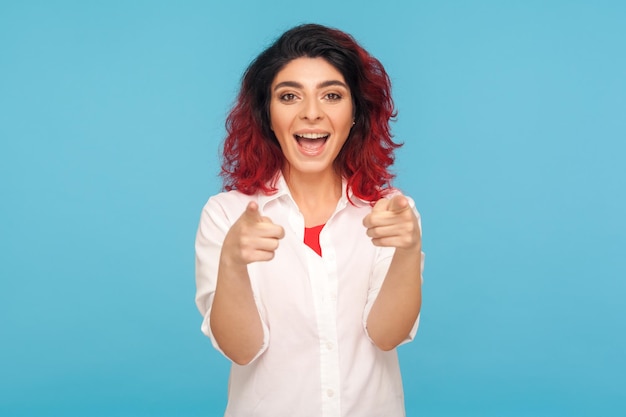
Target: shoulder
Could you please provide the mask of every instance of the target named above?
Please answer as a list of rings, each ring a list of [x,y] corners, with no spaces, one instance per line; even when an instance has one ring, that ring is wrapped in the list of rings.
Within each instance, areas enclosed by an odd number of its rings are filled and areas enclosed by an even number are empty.
[[[203,207],[202,214],[203,217],[215,217],[222,218],[228,221],[234,219],[238,218],[245,209],[247,205],[250,201],[254,201],[258,199],[258,195],[247,195],[238,191],[234,190],[232,191],[222,192],[218,194],[211,196]]]
[[[257,199],[257,195],[248,195],[236,190],[221,192],[210,197],[207,202],[205,206],[213,206],[217,205],[225,207],[235,206],[239,206],[245,202]]]

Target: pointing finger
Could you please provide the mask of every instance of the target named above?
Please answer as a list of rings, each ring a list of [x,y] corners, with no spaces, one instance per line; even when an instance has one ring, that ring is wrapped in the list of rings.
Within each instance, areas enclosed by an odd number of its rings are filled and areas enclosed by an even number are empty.
[[[409,207],[409,203],[407,199],[404,195],[399,194],[399,195],[394,196],[391,200],[388,206],[388,210],[395,213],[398,213],[403,211]]]
[[[259,208],[257,203],[253,201],[250,201],[247,206],[245,211],[243,215],[251,221],[256,222],[263,222],[263,219],[259,211]]]
[[[274,224],[270,218],[265,216],[262,216],[259,210],[259,207],[257,203],[253,201],[249,202],[243,215],[248,221],[255,223],[264,223],[259,230],[263,230],[262,235],[273,238],[282,239],[285,233],[281,225]]]

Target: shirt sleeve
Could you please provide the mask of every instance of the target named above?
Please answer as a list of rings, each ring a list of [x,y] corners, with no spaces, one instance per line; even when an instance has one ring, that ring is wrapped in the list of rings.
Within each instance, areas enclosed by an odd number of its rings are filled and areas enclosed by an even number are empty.
[[[196,305],[203,318],[201,329],[204,334],[209,337],[214,348],[230,360],[219,346],[211,330],[210,323],[210,315],[216,287],[219,262],[222,246],[226,234],[240,213],[233,220],[223,206],[213,197],[207,203],[203,208],[197,233],[195,245],[196,261]],[[250,363],[254,361],[266,350],[269,343],[269,329],[260,313],[263,330],[263,343],[260,349]],[[260,303],[253,286],[254,298],[259,312],[260,310]]]
[[[376,247],[376,254],[370,279],[370,286],[368,292],[367,300],[363,316],[363,327],[368,338],[374,343],[369,334],[367,328],[367,320],[374,303],[378,295],[385,278],[395,252],[395,248],[385,247]],[[399,345],[407,343],[414,339],[418,329],[421,313],[420,311],[413,325],[411,330],[407,336]],[[415,206],[414,202],[410,197],[406,197],[409,201],[410,205],[418,219],[418,224],[421,234],[421,217]],[[421,253],[420,279],[423,284],[423,276],[425,255],[423,251]],[[391,194],[389,198],[394,197]]]

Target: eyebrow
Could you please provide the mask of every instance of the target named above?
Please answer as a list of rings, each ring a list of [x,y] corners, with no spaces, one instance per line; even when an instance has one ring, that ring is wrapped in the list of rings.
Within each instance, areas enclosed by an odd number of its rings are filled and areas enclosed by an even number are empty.
[[[338,80],[327,80],[329,81],[324,81],[320,83],[315,87],[319,89],[333,86],[339,86],[348,89],[350,88],[343,82]],[[279,88],[286,87],[296,88],[301,89],[305,87],[301,83],[293,81],[285,81],[279,83],[274,87],[274,91],[278,90]]]

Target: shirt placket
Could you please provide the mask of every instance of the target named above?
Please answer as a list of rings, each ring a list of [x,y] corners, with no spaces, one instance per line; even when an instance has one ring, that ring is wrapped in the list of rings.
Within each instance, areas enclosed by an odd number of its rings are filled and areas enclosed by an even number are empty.
[[[319,340],[320,366],[320,383],[322,412],[321,417],[340,417],[340,375],[337,324],[337,273],[336,254],[330,239],[329,229],[332,217],[320,233],[320,245],[322,249],[322,257],[318,256],[314,251],[304,248],[306,253],[308,273],[310,282],[315,310]],[[301,229],[304,234],[304,221],[300,215],[292,214],[290,218],[290,224],[296,231]]]
[[[325,353],[327,366],[324,370],[326,374],[326,390],[327,406],[324,410],[323,416],[340,416],[340,374],[337,326],[337,268],[335,251],[333,247],[328,241],[328,233],[324,233],[320,238],[320,244],[325,252],[322,260],[324,264],[327,275],[326,286],[322,303],[324,307],[323,311],[325,316],[327,332],[321,336],[321,351]]]

